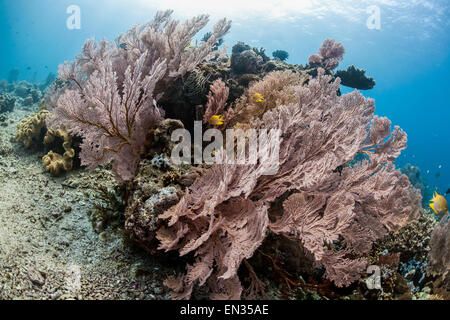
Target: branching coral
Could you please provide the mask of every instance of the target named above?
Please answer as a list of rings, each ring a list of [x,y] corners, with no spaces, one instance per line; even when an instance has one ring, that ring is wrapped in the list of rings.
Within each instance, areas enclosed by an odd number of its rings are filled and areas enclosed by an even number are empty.
[[[219,153],[223,163],[214,165],[188,189],[180,202],[161,216],[168,224],[156,234],[162,250],[178,250],[182,256],[194,252],[195,262],[187,267],[187,273],[177,278],[169,278],[165,283],[172,289],[174,298],[189,298],[195,285],[202,286],[206,284],[213,298],[239,298],[242,291],[237,272],[243,260],[251,257],[265,237],[268,229],[287,237],[301,240],[305,248],[313,254],[317,265],[325,267],[327,277],[340,286],[348,285],[359,277],[365,263],[364,254],[370,250],[372,242],[392,230],[396,230],[415,217],[420,206],[420,193],[412,188],[406,176],[395,170],[392,163],[406,145],[406,134],[396,126],[391,134],[389,119],[374,116],[374,103],[357,92],[338,96],[339,80],[332,82],[330,76],[326,76],[323,69],[319,69],[317,78],[310,80],[306,87],[296,86],[294,102],[267,111],[262,117],[251,122],[258,129],[281,129],[281,141],[279,151],[279,171],[274,175],[264,175],[273,163],[266,161],[243,165],[227,164],[225,153]],[[292,192],[296,192],[286,201],[283,215],[269,219],[268,207],[271,203]],[[269,154],[271,150],[267,143],[260,146],[260,154]],[[351,162],[357,154],[363,154],[365,159],[359,162]]]
[[[309,63],[317,64],[321,64],[325,69],[330,70],[335,69],[338,65],[340,61],[342,61],[345,50],[342,44],[338,42],[333,39],[326,39],[323,43],[319,50],[318,54],[314,54],[309,57]]]
[[[209,39],[198,47],[187,49],[193,36],[208,22],[208,16],[200,15],[182,24],[170,17],[172,11],[157,12],[155,19],[148,24],[133,27],[130,31],[116,39],[117,47],[103,39],[98,45],[92,39],[86,42],[81,53],[73,63],[61,65],[59,69],[59,77],[64,80],[68,80],[73,84],[59,98],[56,108],[50,110],[52,114],[46,122],[51,129],[59,126],[68,128],[69,133],[83,137],[80,156],[82,164],[90,169],[107,163],[113,159],[113,170],[121,180],[129,180],[134,176],[141,155],[144,151],[145,141],[148,130],[162,119],[162,111],[156,105],[156,101],[163,94],[165,86],[174,79],[192,70],[210,54],[214,46],[230,27],[230,22],[224,19],[216,24]]]
[[[406,262],[410,260],[425,261],[430,250],[430,246],[429,244],[432,232],[437,223],[434,217],[428,211],[422,211],[422,212],[417,220],[400,229],[398,233],[391,232],[385,237],[377,241],[373,248],[378,254],[385,250],[386,250],[390,253],[399,253],[402,262]]]

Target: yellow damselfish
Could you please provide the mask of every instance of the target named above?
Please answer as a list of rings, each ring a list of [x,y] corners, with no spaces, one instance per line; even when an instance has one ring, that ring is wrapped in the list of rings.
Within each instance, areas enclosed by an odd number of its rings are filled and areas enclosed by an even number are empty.
[[[445,197],[439,194],[435,191],[435,193],[430,201],[430,204],[429,204],[431,208],[437,215],[446,214],[448,209],[448,206],[447,201]]]
[[[264,99],[263,95],[262,95],[259,93],[255,93],[251,98],[253,101],[258,102],[262,102]]]
[[[186,52],[187,51],[191,48],[195,46],[194,45],[192,41],[191,43],[184,47],[184,51]]]
[[[209,120],[209,124],[214,125],[222,125],[224,120],[223,116],[221,115],[213,115]]]

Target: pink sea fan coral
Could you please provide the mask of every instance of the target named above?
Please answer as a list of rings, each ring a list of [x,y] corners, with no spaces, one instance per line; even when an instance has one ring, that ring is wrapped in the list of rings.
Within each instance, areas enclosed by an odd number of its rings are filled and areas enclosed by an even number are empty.
[[[236,298],[242,290],[237,274],[238,269],[243,260],[252,256],[265,237],[268,229],[283,236],[300,240],[305,249],[313,255],[317,265],[325,267],[327,277],[339,286],[345,286],[358,279],[366,263],[364,257],[373,242],[391,230],[396,230],[416,216],[420,207],[420,193],[412,188],[407,178],[394,168],[393,161],[406,144],[406,134],[397,127],[391,134],[387,128],[390,123],[387,119],[374,116],[374,102],[355,92],[338,97],[339,79],[332,82],[331,76],[326,76],[323,69],[319,69],[317,77],[310,80],[307,86],[296,87],[295,103],[280,106],[265,113],[261,120],[255,119],[251,122],[259,129],[280,129],[282,138],[279,150],[279,171],[274,175],[264,175],[269,164],[263,161],[253,164],[240,165],[220,164],[215,165],[189,188],[180,202],[161,216],[168,221],[167,226],[158,232],[157,237],[161,241],[160,250],[179,250],[181,255],[195,253],[196,260],[193,265],[188,266],[186,275],[170,279],[165,283],[173,289],[175,298],[189,298],[195,285],[202,286],[207,284],[213,298]],[[271,203],[293,192],[284,205],[283,215],[270,220],[268,210]],[[262,153],[270,151],[263,144]],[[363,159],[356,162],[357,155]]]
[[[123,180],[129,180],[134,176],[140,156],[144,150],[145,139],[149,128],[162,120],[163,111],[156,106],[156,101],[162,96],[166,87],[175,79],[194,69],[199,63],[208,58],[217,42],[227,33],[230,27],[230,21],[222,19],[215,25],[208,41],[203,41],[200,45],[186,50],[193,37],[209,20],[207,15],[201,15],[182,23],[171,18],[172,10],[157,13],[153,21],[144,25],[138,25],[116,39],[116,45],[105,40],[98,43],[91,39],[87,40],[75,61],[61,65],[58,72],[61,79],[70,82],[61,90],[53,90],[48,98],[51,116],[47,117],[47,124],[51,129],[61,125],[72,134],[81,136],[83,140],[80,156],[82,163],[91,169],[108,162],[113,159],[113,168],[118,177]]]
[[[345,52],[345,50],[342,44],[338,42],[333,39],[326,39],[323,43],[319,50],[318,54],[314,54],[309,57],[309,63],[321,63],[325,69],[330,70],[334,69],[338,66],[339,62],[343,60],[343,56]]]
[[[146,57],[145,65],[148,67],[152,66],[158,59],[162,59],[166,60],[167,70],[162,80],[158,85],[157,91],[158,95],[173,80],[194,69],[201,62],[208,59],[214,55],[213,50],[216,45],[224,36],[229,30],[231,26],[231,21],[224,19],[219,20],[214,26],[210,36],[207,41],[202,41],[196,46],[190,46],[194,36],[209,22],[209,15],[199,15],[182,23],[172,18],[172,10],[158,12],[153,20],[147,24],[135,26],[125,33],[119,36],[116,40],[118,47],[122,44],[126,45],[126,50],[121,50],[117,65],[125,66],[131,64],[147,50],[150,54]]]
[[[94,71],[80,90],[66,90],[59,98],[58,105],[48,122],[52,126],[64,126],[71,134],[83,136],[80,156],[82,164],[91,169],[114,159],[114,170],[122,180],[128,180],[133,177],[143,149],[147,132],[151,125],[156,125],[162,118],[162,112],[155,104],[152,94],[156,83],[165,74],[165,64],[161,61],[152,68],[147,75],[143,76],[142,71],[147,54],[145,52],[136,62],[132,69],[131,65],[126,69],[122,92],[122,96],[119,92],[115,74],[110,60],[99,60],[99,69]]]

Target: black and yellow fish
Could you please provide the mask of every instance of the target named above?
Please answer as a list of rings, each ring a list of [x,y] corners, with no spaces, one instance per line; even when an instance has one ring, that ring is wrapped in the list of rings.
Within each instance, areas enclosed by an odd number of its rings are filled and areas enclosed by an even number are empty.
[[[209,120],[209,124],[214,125],[220,126],[221,125],[224,123],[224,117],[221,115],[213,115]]]
[[[435,192],[432,199],[430,200],[430,204],[429,204],[431,208],[434,212],[435,214],[440,215],[446,214],[448,210],[448,206],[447,201],[445,197],[439,194],[435,191]]]
[[[119,48],[125,50],[126,52],[127,48],[127,44],[124,42],[125,43],[120,43]]]

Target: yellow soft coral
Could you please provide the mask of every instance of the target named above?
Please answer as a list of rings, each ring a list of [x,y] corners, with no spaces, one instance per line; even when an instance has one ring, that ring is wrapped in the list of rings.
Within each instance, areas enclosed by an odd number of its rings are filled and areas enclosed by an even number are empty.
[[[45,118],[50,113],[46,110],[42,110],[38,113],[30,116],[24,119],[19,123],[17,127],[16,138],[16,142],[22,142],[26,148],[30,148],[33,144],[33,140],[39,139],[42,131],[45,126]]]
[[[46,155],[42,158],[42,162],[46,170],[54,176],[58,176],[64,172],[71,171],[73,164],[73,159],[75,155],[75,151],[72,147],[72,141],[71,137],[68,132],[60,128],[55,130],[49,129],[44,139],[44,144],[48,145],[54,141],[57,136],[63,139],[63,147],[65,151],[63,155],[51,151]]]

